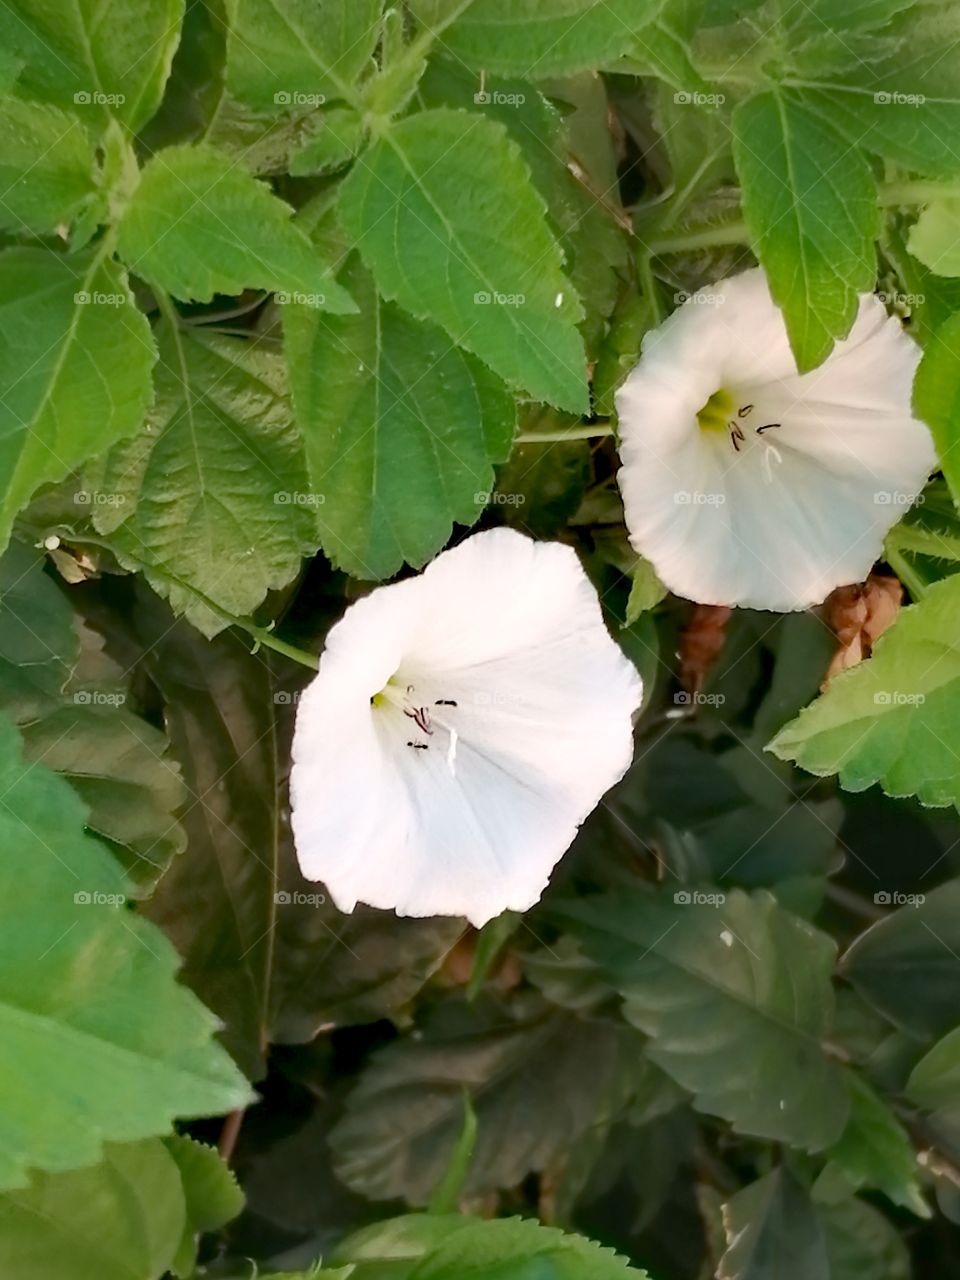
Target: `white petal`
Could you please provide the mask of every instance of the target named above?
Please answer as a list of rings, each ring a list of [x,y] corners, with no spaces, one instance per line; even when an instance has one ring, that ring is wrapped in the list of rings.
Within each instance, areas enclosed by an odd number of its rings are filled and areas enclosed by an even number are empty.
[[[307,878],[324,881],[337,906],[349,912],[360,901],[408,915],[462,915],[478,926],[507,909],[523,911],[536,902],[578,827],[606,790],[624,774],[632,755],[631,716],[640,703],[640,679],[605,628],[596,594],[573,550],[501,529],[476,535],[436,559],[421,576],[378,589],[352,607],[330,632],[318,675],[300,698],[291,783],[294,833],[300,866]],[[396,702],[370,705],[392,676],[394,690],[409,691],[406,709],[425,707],[429,734]]]
[[[936,460],[929,431],[911,413],[911,385],[920,352],[873,295],[863,297],[854,327],[822,366],[801,377],[796,370],[781,314],[771,300],[763,274],[756,269],[693,296],[644,345],[642,359],[618,393],[622,465],[619,478],[632,545],[650,561],[670,590],[701,602],[778,610],[800,609],[820,602],[835,587],[864,579],[882,550],[883,537],[919,493]],[[737,409],[751,404],[739,452],[727,433],[701,430],[696,413],[720,387],[733,393]],[[755,427],[780,423],[758,435]]]

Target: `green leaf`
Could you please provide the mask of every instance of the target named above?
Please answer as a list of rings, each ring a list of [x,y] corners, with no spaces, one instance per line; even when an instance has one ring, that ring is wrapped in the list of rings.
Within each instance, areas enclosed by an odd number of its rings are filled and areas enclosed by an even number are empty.
[[[173,1135],[165,1140],[166,1148],[178,1167],[185,1199],[185,1222],[177,1254],[170,1264],[170,1269],[183,1280],[193,1275],[197,1249],[197,1238],[200,1234],[218,1229],[239,1215],[244,1206],[244,1196],[232,1172],[215,1149],[185,1136]]]
[[[266,340],[243,340],[205,332],[198,327],[173,330],[165,323],[158,332],[160,350],[156,403],[139,434],[87,470],[88,482],[101,499],[93,513],[96,528],[110,538],[111,546],[135,568],[147,562],[146,579],[209,637],[224,628],[224,619],[195,596],[192,587],[230,613],[247,617],[263,600],[268,591],[291,582],[316,544],[315,517],[299,435],[293,425],[284,362]]]
[[[362,148],[364,137],[363,119],[352,109],[335,107],[319,115],[319,132],[309,137],[306,142],[293,153],[290,160],[290,173],[295,176],[322,174],[333,172],[347,164]]]
[[[851,1072],[847,1077],[851,1099],[850,1117],[841,1138],[828,1152],[829,1160],[813,1188],[814,1199],[831,1203],[846,1199],[861,1188],[879,1189],[895,1204],[905,1207],[922,1217],[929,1217],[930,1213],[918,1186],[918,1172],[916,1156],[908,1136],[891,1109],[863,1079]]]
[[[659,0],[473,0],[472,4],[453,6],[449,0],[413,0],[412,11],[427,30],[438,30],[438,44],[474,69],[535,78],[566,74],[613,60],[632,46],[638,28],[655,16]],[[458,10],[451,21],[450,9]]]
[[[351,1262],[357,1264],[356,1280],[388,1275],[398,1280],[604,1280],[646,1280],[646,1273],[631,1268],[625,1259],[585,1238],[518,1218],[487,1221],[453,1215],[435,1217],[421,1214],[380,1222],[353,1235],[340,1245],[331,1259],[335,1264]]]
[[[824,46],[812,41],[794,52],[792,82],[801,87],[805,101],[846,135],[851,145],[887,158],[909,171],[945,177],[960,173],[960,158],[955,142],[960,125],[960,26],[955,8],[932,0],[917,0],[884,24],[884,37],[858,49],[847,33],[821,33],[836,56],[834,76],[824,75]],[[799,57],[805,46],[810,57]]]
[[[293,292],[309,305],[339,313],[355,310],[352,301],[335,281],[302,230],[291,221],[292,209],[227,155],[208,145],[170,147],[155,154],[145,167],[119,227],[118,251],[135,273],[184,300],[210,301],[216,293],[234,295],[249,287]]]
[[[648,1057],[694,1096],[696,1109],[728,1119],[740,1132],[789,1143],[809,1151],[822,1150],[837,1140],[849,1115],[849,1098],[842,1072],[820,1047],[832,1023],[833,995],[830,982],[835,950],[832,940],[801,919],[784,911],[768,893],[728,892],[723,901],[699,901],[690,889],[668,896],[640,889],[568,902],[553,913],[576,935],[623,997],[625,1017],[652,1038]]]
[[[109,843],[141,893],[147,890],[185,843],[184,833],[174,816],[185,796],[178,768],[166,755],[168,743],[163,733],[124,707],[127,697],[122,687],[88,688],[78,664],[80,647],[68,601],[43,569],[44,555],[15,541],[0,558],[0,706],[21,727],[25,755],[64,775],[89,809],[86,828]],[[74,676],[72,692],[62,692],[72,671]]]
[[[945,476],[956,504],[960,507],[960,429],[960,314],[955,314],[938,327],[922,358],[914,381],[913,398],[914,411],[930,427]]]
[[[805,1190],[787,1168],[780,1166],[771,1173],[737,1192],[723,1209],[728,1247],[720,1262],[717,1273],[719,1280],[832,1280],[826,1241],[821,1224]]]
[[[184,1193],[176,1162],[161,1141],[150,1140],[105,1147],[101,1163],[81,1170],[49,1174],[34,1173],[25,1189],[0,1193],[0,1272],[17,1280],[157,1280],[171,1267],[185,1223]]]
[[[174,1117],[219,1113],[248,1103],[249,1088],[223,1050],[212,1040],[215,1022],[193,995],[173,982],[179,959],[157,930],[123,908],[127,885],[115,861],[97,841],[83,833],[85,809],[68,785],[41,765],[24,765],[16,730],[4,723],[0,729],[0,789],[6,797],[0,815],[0,847],[4,848],[0,945],[0,1026],[6,1051],[0,1077],[5,1139],[0,1154],[0,1186],[22,1186],[27,1167],[58,1171],[96,1160],[103,1140],[130,1140],[168,1131]]]
[[[878,921],[855,941],[843,958],[842,971],[861,995],[885,1016],[914,1035],[925,1038],[941,1035],[957,1024],[957,953],[960,949],[960,880],[952,880]],[[889,902],[890,893],[880,895]]]
[[[26,759],[41,762],[66,778],[88,808],[87,829],[108,843],[136,884],[138,894],[149,890],[174,857],[185,849],[186,835],[174,816],[186,798],[178,766],[167,756],[168,744],[165,734],[122,706],[125,694],[78,689],[65,705],[51,708],[39,718],[21,724]]]
[[[651,563],[640,556],[632,575],[631,586],[626,608],[626,625],[630,626],[642,615],[654,608],[667,596],[668,590],[659,579]]]
[[[960,1082],[960,1028],[956,1028],[935,1044],[914,1068],[907,1083],[906,1094],[910,1100],[925,1109],[933,1111],[947,1109],[955,1113],[960,1111],[960,1094],[957,1087]]]
[[[895,624],[879,640],[870,659],[835,677],[825,692],[780,731],[767,749],[819,776],[837,773],[843,788],[858,792],[878,782],[890,796],[916,795],[926,805],[940,806],[960,803],[960,758],[956,753],[958,714],[960,710],[960,646],[955,619],[960,601],[960,579],[950,578],[932,586],[922,602],[901,611]]]
[[[783,310],[793,350],[801,372],[814,368],[829,354],[835,339],[845,337],[856,316],[859,293],[872,289],[876,274],[875,240],[880,228],[874,179],[867,160],[831,125],[792,94],[774,90],[756,95],[737,106],[733,118],[735,160],[742,187],[743,210],[753,245],[766,272],[773,297]]]
[[[829,1206],[818,1206],[818,1216],[825,1234],[831,1280],[902,1280],[909,1280],[913,1274],[910,1257],[906,1244],[892,1223],[872,1206],[858,1199],[849,1199],[840,1204]]]
[[[419,113],[396,124],[374,144],[344,182],[340,198],[340,211],[383,295],[420,319],[438,323],[456,343],[477,355],[513,387],[537,399],[580,413],[588,404],[584,347],[576,326],[584,314],[574,291],[562,271],[562,254],[545,219],[544,203],[532,185],[526,161],[503,127],[479,114],[441,109]]]
[[[908,235],[907,246],[912,254],[940,277],[960,277],[960,200],[953,198],[944,198],[933,202],[925,207]]]
[[[70,605],[51,577],[43,572],[44,554],[13,540],[0,558],[0,707],[17,722],[35,716],[57,702],[77,660],[78,648]]]
[[[144,0],[135,4],[127,0],[78,0],[66,6],[59,0],[7,0],[0,8],[0,46],[23,61],[18,88],[33,97],[89,115],[92,125],[103,126],[112,115],[134,132],[152,116],[160,101],[178,40],[184,0]]]
[[[401,1197],[413,1205],[426,1205],[447,1170],[463,1125],[463,1090],[467,1089],[476,1112],[477,1140],[463,1190],[469,1195],[517,1184],[532,1170],[543,1170],[568,1149],[570,1143],[624,1101],[629,1069],[639,1047],[629,1031],[613,1023],[548,1012],[539,1002],[526,1016],[512,1017],[490,1002],[469,1006],[452,1003],[437,1009],[424,1023],[419,1036],[395,1042],[376,1053],[349,1097],[346,1112],[329,1137],[338,1174],[347,1185],[374,1200]],[[556,1126],[556,1098],[564,1098],[564,1125]],[[517,1129],[516,1116],[524,1115],[522,1130]]]
[[[352,99],[355,81],[370,64],[378,36],[382,0],[226,0],[229,28],[227,47],[227,87],[234,96],[257,109],[277,113],[308,110],[329,98]]]
[[[152,398],[151,371],[157,355],[148,323],[134,305],[125,273],[114,263],[88,253],[69,258],[37,249],[16,248],[0,253],[0,383],[5,388],[0,413],[0,548],[6,546],[13,517],[41,484],[62,479],[86,459],[106,449],[139,426]]]
[[[505,465],[498,470],[495,494],[492,500],[505,523],[533,537],[550,538],[556,536],[578,509],[592,474],[590,444],[583,440],[540,443],[533,442],[516,444]],[[520,421],[522,427],[532,426],[535,430],[543,426],[566,425],[570,420],[545,409],[532,420],[529,415]]]
[[[330,560],[358,578],[389,578],[405,561],[419,568],[447,542],[455,522],[467,525],[476,522],[493,487],[493,463],[508,455],[515,423],[514,399],[478,360],[452,346],[443,332],[380,300],[366,271],[354,256],[342,277],[362,308],[357,316],[326,317],[310,307],[291,306],[284,308],[284,330],[296,411],[306,450],[311,486],[323,501],[316,508],[322,544]]]
[[[94,154],[89,136],[77,118],[50,106],[6,96],[0,98],[0,192],[0,226],[15,233],[32,232],[40,234],[53,232],[61,225],[68,226],[97,196],[97,187],[94,175]]]

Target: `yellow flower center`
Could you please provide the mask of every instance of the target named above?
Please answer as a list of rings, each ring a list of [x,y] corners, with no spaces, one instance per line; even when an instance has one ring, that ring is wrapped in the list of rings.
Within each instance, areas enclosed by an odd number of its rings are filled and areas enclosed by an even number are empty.
[[[712,394],[697,414],[698,424],[703,431],[726,431],[731,420],[735,415],[733,395],[723,387]]]

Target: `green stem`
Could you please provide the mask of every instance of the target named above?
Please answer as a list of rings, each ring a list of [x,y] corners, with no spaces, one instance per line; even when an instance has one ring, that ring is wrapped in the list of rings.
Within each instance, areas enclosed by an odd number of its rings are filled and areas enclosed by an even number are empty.
[[[925,180],[907,180],[882,184],[879,189],[879,202],[882,207],[924,204],[939,198],[960,198],[960,183],[947,181]]]
[[[927,593],[927,586],[915,572],[910,564],[903,555],[888,542],[884,549],[884,558],[910,592],[910,595],[914,601],[920,601]]]
[[[749,237],[745,223],[739,219],[732,222],[690,229],[690,231],[657,237],[645,243],[646,250],[653,256],[719,246],[749,244]]]
[[[590,425],[574,427],[547,432],[521,432],[515,438],[515,443],[519,444],[534,443],[550,443],[590,439],[596,437],[606,437],[615,435],[613,426],[608,423]]]
[[[78,535],[66,526],[44,531],[33,529],[28,530],[39,542],[52,533],[62,537],[71,544],[93,546],[109,551],[122,561],[128,562],[141,571],[156,575],[189,594],[229,625],[243,630],[255,640],[258,646],[269,648],[314,671],[318,670],[319,660],[317,656],[284,642],[274,635],[271,629],[258,626],[250,620],[233,614],[223,608],[203,592],[163,566],[146,562],[126,551],[119,554],[109,541],[86,533]]]

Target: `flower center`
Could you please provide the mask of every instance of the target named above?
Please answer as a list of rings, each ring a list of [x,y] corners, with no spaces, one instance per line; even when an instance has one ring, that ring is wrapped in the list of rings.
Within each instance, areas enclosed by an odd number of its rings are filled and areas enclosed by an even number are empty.
[[[730,420],[734,415],[734,399],[731,393],[724,388],[720,388],[712,394],[697,414],[698,424],[703,431],[726,431]]]
[[[370,698],[371,707],[378,709],[393,706],[399,709],[412,723],[409,727],[410,738],[406,739],[406,746],[417,752],[427,752],[431,749],[436,729],[440,728],[446,735],[446,762],[451,774],[455,775],[455,764],[459,733],[450,720],[450,710],[458,708],[458,702],[451,698],[433,698],[419,694],[415,685],[402,682],[396,675],[390,678],[382,690]]]

